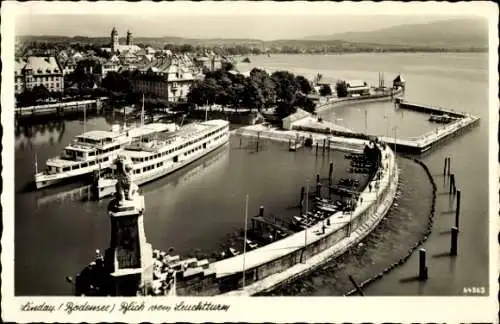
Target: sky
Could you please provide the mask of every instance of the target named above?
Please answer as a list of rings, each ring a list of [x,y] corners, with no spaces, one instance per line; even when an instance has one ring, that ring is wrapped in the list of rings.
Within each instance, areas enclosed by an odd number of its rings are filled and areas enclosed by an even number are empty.
[[[370,10],[369,7],[361,6],[347,8],[335,6],[314,7],[311,2],[284,6],[280,3],[270,3],[222,4],[218,2],[206,5],[198,2],[193,2],[186,6],[142,6],[137,3],[132,7],[127,4],[117,7],[102,7],[102,10],[89,9],[88,5],[80,8],[64,7],[49,7],[50,10],[24,10],[15,20],[15,35],[42,35],[108,37],[112,28],[116,27],[121,37],[125,36],[127,30],[131,31],[135,37],[150,37],[173,36],[189,38],[248,38],[266,40],[301,38],[314,35],[325,35],[355,31],[367,31],[404,24],[423,23],[456,18],[462,16],[455,14],[443,15],[446,11],[437,11],[439,15],[429,14],[430,10],[408,10],[400,12],[388,10]],[[97,11],[101,14],[90,13]]]

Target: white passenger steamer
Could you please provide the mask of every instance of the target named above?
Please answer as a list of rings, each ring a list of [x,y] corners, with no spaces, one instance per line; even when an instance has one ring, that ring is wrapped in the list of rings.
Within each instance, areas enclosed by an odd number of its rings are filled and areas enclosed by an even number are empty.
[[[35,174],[34,179],[37,189],[43,188],[69,178],[90,174],[101,169],[105,169],[110,167],[116,158],[118,153],[122,151],[126,145],[131,143],[135,138],[160,133],[158,134],[174,131],[175,124],[154,123],[123,130],[114,129],[111,131],[106,131],[96,130],[87,132],[75,137],[71,143],[65,147],[64,151],[59,156],[48,159],[46,163],[46,169],[42,172],[38,172],[37,161],[35,161]]]
[[[138,185],[146,183],[159,178],[175,171],[193,162],[227,143],[229,139],[229,122],[224,120],[210,120],[199,123],[189,124],[172,133],[166,134],[156,134],[149,136],[145,136],[126,146],[120,154],[125,155],[133,161],[132,181]],[[98,199],[114,194],[115,190],[116,180],[112,175],[107,177],[101,177],[96,181],[95,190]]]

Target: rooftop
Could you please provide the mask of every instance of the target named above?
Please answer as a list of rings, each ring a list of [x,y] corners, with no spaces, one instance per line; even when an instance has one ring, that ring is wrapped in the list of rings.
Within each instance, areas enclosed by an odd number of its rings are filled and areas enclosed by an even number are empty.
[[[46,57],[44,56],[30,56],[24,61],[16,61],[15,68],[15,74],[21,74],[23,70],[32,70],[33,74],[62,74],[62,71],[55,57],[51,56]]]
[[[79,138],[84,138],[98,141],[99,140],[107,138],[115,138],[119,136],[120,136],[120,134],[115,132],[96,130],[92,131],[90,131],[77,136]]]
[[[282,119],[285,121],[289,121],[288,120],[292,122],[302,119],[311,115],[311,114],[306,111],[299,108],[298,108],[296,112]]]
[[[346,82],[348,87],[352,88],[357,87],[365,87],[366,85],[364,81],[360,80],[350,80]]]

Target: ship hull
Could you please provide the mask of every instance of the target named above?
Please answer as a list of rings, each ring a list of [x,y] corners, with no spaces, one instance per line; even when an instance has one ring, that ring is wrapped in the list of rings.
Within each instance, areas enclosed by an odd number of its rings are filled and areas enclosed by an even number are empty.
[[[187,159],[174,164],[168,167],[158,169],[158,172],[146,175],[142,175],[132,178],[134,183],[138,185],[142,185],[158,179],[168,175],[196,161],[217,149],[223,146],[228,143],[229,139],[229,133],[223,140],[222,140],[214,145]],[[99,179],[95,188],[94,187],[95,194],[95,198],[99,200],[112,195],[116,193],[116,187],[117,179]]]

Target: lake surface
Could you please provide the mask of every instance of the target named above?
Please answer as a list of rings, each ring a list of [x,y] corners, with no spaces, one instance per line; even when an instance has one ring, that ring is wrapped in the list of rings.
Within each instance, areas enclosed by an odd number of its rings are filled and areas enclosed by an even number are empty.
[[[488,60],[486,54],[427,54],[363,54],[307,56],[295,55],[254,56],[250,65],[240,65],[242,71],[257,66],[271,70],[284,69],[309,77],[321,73],[325,79],[361,79],[373,84],[378,83],[378,72],[384,72],[386,85],[400,72],[407,82],[406,95],[407,100],[469,112],[481,116],[482,124],[421,158],[435,176],[439,192],[447,191],[442,174],[444,156],[452,156],[452,168],[462,193],[461,219],[458,258],[433,257],[449,250],[450,238],[446,233],[453,224],[452,206],[447,195],[438,195],[433,232],[424,246],[428,252],[429,279],[426,283],[412,282],[402,284],[400,280],[417,274],[418,255],[412,256],[407,263],[364,290],[370,295],[459,295],[464,287],[488,286],[488,179],[492,179],[488,174]],[[157,248],[166,250],[172,246],[181,254],[217,249],[226,236],[243,226],[244,198],[248,193],[250,215],[257,214],[260,205],[264,205],[266,212],[286,217],[295,213],[300,187],[307,180],[313,181],[316,172],[327,173],[329,159],[342,159],[342,154],[316,158],[310,151],[288,152],[286,145],[265,142],[261,151],[256,152],[252,141],[244,141],[241,148],[239,138],[232,138],[229,145],[182,170],[144,187],[146,202],[145,230],[149,241]],[[16,134],[15,175],[15,291],[17,295],[63,295],[72,292],[63,276],[76,274],[92,257],[96,248],[106,248],[109,244],[109,220],[106,214],[107,202],[82,201],[81,197],[59,200],[53,197],[84,184],[79,183],[33,192],[28,189],[33,173],[33,160],[36,152],[40,167],[47,158],[58,154],[71,138],[83,132],[83,123],[79,121],[65,121],[37,131],[23,130]],[[399,159],[402,172],[401,199],[377,234],[367,240],[366,244],[379,244],[379,251],[389,251],[395,246],[415,239],[422,224],[422,218],[430,204],[430,185],[422,168],[407,160]],[[424,115],[408,111],[395,110],[392,101],[340,107],[321,113],[323,117],[355,130],[376,134],[410,138],[435,128]],[[340,295],[348,286],[324,284],[334,280],[342,274],[329,263],[327,271],[318,271],[315,279],[308,284],[307,295]],[[354,276],[373,261],[363,261],[353,253],[333,262],[341,262]],[[378,252],[376,248],[364,254],[376,259],[377,267],[393,261],[394,255]],[[85,129],[107,129],[111,118],[97,117],[89,120]],[[285,294],[305,294],[292,289]]]

